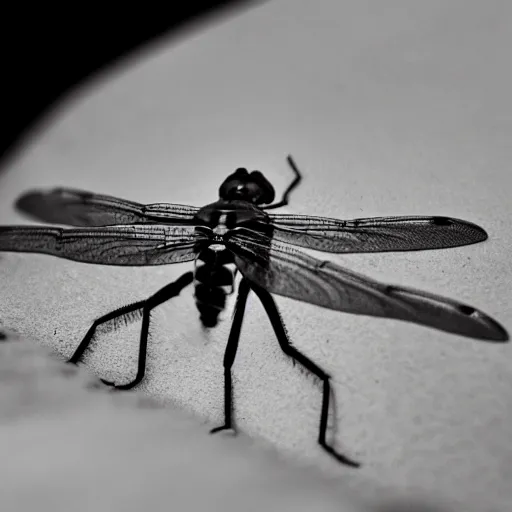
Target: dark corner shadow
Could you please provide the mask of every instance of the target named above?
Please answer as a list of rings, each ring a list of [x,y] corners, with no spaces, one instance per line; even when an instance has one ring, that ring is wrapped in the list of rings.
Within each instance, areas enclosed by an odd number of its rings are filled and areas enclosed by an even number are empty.
[[[164,4],[158,9],[154,4],[145,8],[138,3],[132,7],[124,4],[121,10],[109,9],[89,4],[66,9],[59,5],[53,8],[45,4],[38,9],[35,5],[28,8],[22,4],[18,9],[13,3],[4,19],[4,25],[0,37],[3,53],[0,69],[3,77],[0,88],[0,109],[2,113],[2,135],[0,139],[0,172],[6,167],[6,163],[22,149],[24,139],[28,137],[35,124],[65,95],[85,80],[104,69],[119,59],[164,36],[182,34],[187,30],[198,30],[206,23],[216,22],[223,18],[232,16],[240,10],[259,4],[264,0],[197,0],[178,3],[179,7]]]

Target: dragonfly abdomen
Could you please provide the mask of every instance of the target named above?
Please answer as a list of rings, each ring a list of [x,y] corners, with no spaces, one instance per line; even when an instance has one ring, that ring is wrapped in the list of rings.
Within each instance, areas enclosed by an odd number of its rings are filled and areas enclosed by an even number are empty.
[[[227,296],[233,293],[234,289],[234,281],[236,270],[231,253],[222,245],[218,244],[214,244],[205,249],[200,252],[195,261],[194,280],[196,305],[200,314],[200,319],[205,327],[214,327],[218,322],[218,317],[221,311],[225,308]]]

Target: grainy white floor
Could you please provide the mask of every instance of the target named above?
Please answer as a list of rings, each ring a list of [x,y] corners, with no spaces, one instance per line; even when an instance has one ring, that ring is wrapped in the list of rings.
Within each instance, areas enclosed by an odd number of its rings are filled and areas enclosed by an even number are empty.
[[[62,185],[111,194],[144,203],[163,202],[202,205],[215,200],[220,182],[239,165],[262,170],[278,190],[283,190],[291,176],[284,159],[291,152],[304,173],[304,182],[283,211],[346,218],[388,215],[431,214],[455,216],[481,224],[490,234],[486,243],[454,249],[419,253],[330,256],[333,261],[386,282],[413,286],[455,298],[484,310],[512,330],[510,248],[512,244],[510,186],[512,117],[510,60],[512,4],[498,1],[319,1],[275,0],[149,49],[68,99],[32,139],[25,152],[0,175],[0,222],[27,223],[11,208],[16,196],[31,187]],[[338,467],[315,444],[320,402],[319,387],[282,357],[261,307],[251,299],[235,367],[236,424],[247,435],[271,442],[283,453],[319,467],[340,487],[362,499],[424,499],[443,510],[505,511],[512,501],[511,346],[495,346],[399,322],[346,315],[285,299],[277,299],[294,343],[333,375],[336,395],[338,447],[364,464],[359,472]],[[69,356],[95,318],[130,301],[140,300],[189,269],[188,265],[142,269],[95,267],[42,256],[1,253],[0,258],[0,323]],[[200,328],[191,289],[153,314],[147,379],[140,390],[194,413],[215,426],[222,418],[222,356],[229,328],[230,308],[219,328],[206,336]],[[85,362],[96,374],[122,383],[134,370],[138,323],[99,338]]]

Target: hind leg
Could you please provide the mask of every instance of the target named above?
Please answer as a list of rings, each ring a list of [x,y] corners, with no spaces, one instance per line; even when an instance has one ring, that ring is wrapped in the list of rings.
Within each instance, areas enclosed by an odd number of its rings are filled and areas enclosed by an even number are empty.
[[[193,272],[187,272],[174,282],[167,285],[145,300],[141,301],[122,307],[99,318],[92,325],[68,362],[77,364],[80,359],[92,340],[97,327],[100,325],[138,310],[142,309],[142,323],[139,347],[138,367],[135,379],[127,384],[119,385],[101,379],[106,384],[122,390],[130,389],[139,384],[144,377],[146,364],[147,344],[151,311],[157,306],[176,296],[188,285],[193,281]]]

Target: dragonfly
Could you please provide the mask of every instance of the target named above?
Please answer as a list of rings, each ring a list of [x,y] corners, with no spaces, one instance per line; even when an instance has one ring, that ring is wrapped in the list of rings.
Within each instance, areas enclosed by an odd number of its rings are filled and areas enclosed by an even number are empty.
[[[342,220],[306,215],[267,213],[289,203],[289,196],[302,180],[302,175],[290,154],[286,159],[294,176],[277,203],[274,188],[261,172],[238,168],[219,186],[219,200],[202,207],[166,203],[142,204],[110,196],[66,188],[28,191],[16,201],[18,210],[40,221],[72,227],[24,226],[0,226],[0,251],[46,254],[75,261],[103,265],[134,266],[163,265],[194,261],[194,268],[147,298],[119,308],[96,319],[68,361],[77,365],[99,326],[138,314],[141,321],[137,374],[133,380],[124,384],[102,381],[119,389],[130,389],[141,382],[145,375],[147,346],[151,311],[159,305],[179,295],[184,288],[192,284],[201,323],[206,330],[215,326],[230,294],[234,294],[237,272],[241,274],[224,359],[224,423],[210,431],[235,430],[234,419],[232,369],[237,351],[248,296],[252,291],[262,303],[282,351],[322,383],[322,397],[317,444],[343,465],[357,467],[361,464],[339,451],[326,438],[332,390],[330,375],[291,343],[273,294],[342,312],[401,320],[488,342],[506,342],[509,334],[498,322],[478,309],[458,301],[416,289],[386,284],[349,270],[331,261],[318,259],[302,251],[298,247],[329,253],[366,253],[392,251],[411,251],[455,247],[481,242],[489,238],[484,229],[470,222],[444,216],[397,216]]]

